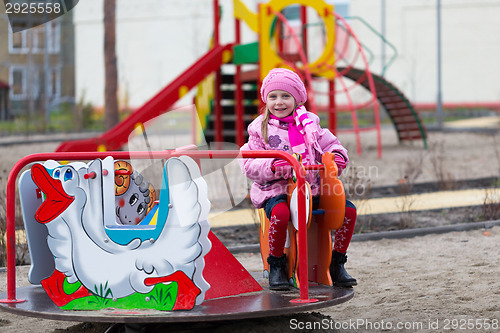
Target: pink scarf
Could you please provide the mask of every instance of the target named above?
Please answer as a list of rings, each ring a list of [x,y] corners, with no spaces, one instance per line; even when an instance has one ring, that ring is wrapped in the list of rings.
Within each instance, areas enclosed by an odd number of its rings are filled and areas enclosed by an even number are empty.
[[[307,147],[311,147],[318,138],[318,130],[316,124],[308,116],[308,112],[304,106],[299,106],[293,114],[283,118],[279,118],[271,114],[270,118],[278,120],[289,124],[288,129],[288,134],[289,140],[292,150],[292,152],[297,153],[302,155],[303,160],[309,161],[305,164],[314,164],[314,157]]]

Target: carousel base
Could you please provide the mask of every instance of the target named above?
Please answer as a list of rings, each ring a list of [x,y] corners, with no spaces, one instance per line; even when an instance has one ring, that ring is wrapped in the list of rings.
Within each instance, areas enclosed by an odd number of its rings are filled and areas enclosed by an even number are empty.
[[[164,323],[187,322],[201,322],[266,317],[290,314],[334,306],[345,302],[353,298],[354,292],[352,288],[343,288],[331,287],[311,283],[309,287],[309,297],[315,302],[296,302],[300,297],[298,289],[293,288],[289,291],[270,291],[266,285],[262,291],[228,297],[207,300],[190,310],[172,311],[143,310],[137,309],[132,310],[110,309],[91,311],[69,311],[58,308],[52,301],[41,286],[27,286],[16,289],[16,297],[25,302],[15,303],[0,303],[0,309],[9,312],[20,315],[55,320],[90,322],[121,323]],[[8,298],[6,292],[0,294],[0,299]]]

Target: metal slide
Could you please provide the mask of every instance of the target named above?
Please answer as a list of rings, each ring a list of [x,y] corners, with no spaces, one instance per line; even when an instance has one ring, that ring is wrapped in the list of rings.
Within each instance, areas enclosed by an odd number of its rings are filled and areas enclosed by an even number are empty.
[[[424,143],[424,147],[427,148],[427,144],[426,140],[427,134],[421,118],[408,99],[400,90],[381,76],[372,73],[375,85],[377,99],[387,112],[398,134],[399,141],[409,141],[418,139],[422,139]],[[358,81],[365,88],[369,89],[367,80],[363,77],[366,75],[364,70],[360,70],[352,67],[342,75],[354,81]],[[344,72],[346,68],[338,68],[338,72]]]

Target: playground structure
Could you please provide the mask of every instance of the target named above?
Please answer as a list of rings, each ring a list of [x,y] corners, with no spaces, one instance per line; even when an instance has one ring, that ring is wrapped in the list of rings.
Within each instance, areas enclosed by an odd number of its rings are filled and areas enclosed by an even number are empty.
[[[385,109],[397,132],[400,141],[422,139],[426,148],[426,131],[418,114],[404,94],[381,76],[371,73],[368,60],[362,45],[345,19],[336,14],[333,7],[322,0],[307,1],[303,0],[273,0],[265,4],[260,4],[257,12],[250,11],[241,0],[234,0],[235,43],[221,45],[219,41],[219,1],[213,0],[214,30],[212,48],[162,90],[120,123],[111,129],[95,138],[65,142],[56,149],[61,152],[78,151],[109,151],[121,149],[127,141],[129,133],[155,117],[170,110],[178,100],[185,96],[191,89],[198,87],[194,100],[207,142],[233,142],[240,146],[246,141],[245,128],[259,112],[258,89],[263,78],[273,67],[285,67],[295,70],[303,78],[309,93],[308,110],[327,114],[328,127],[333,133],[350,132],[356,134],[357,152],[362,153],[360,133],[364,131],[377,131],[378,157],[382,155],[379,106]],[[308,55],[312,38],[307,29],[317,22],[308,22],[307,8],[312,8],[316,13],[323,33],[321,37],[324,41],[321,55]],[[336,103],[341,99],[346,102],[352,121],[352,129],[337,128],[337,112]],[[293,26],[281,12],[291,5],[300,5],[300,26]],[[241,45],[241,23],[245,23],[259,37],[256,42]],[[359,126],[358,110],[373,110],[372,125]],[[358,86],[368,90],[370,98],[357,104],[351,95]],[[254,69],[245,69],[251,65]]]

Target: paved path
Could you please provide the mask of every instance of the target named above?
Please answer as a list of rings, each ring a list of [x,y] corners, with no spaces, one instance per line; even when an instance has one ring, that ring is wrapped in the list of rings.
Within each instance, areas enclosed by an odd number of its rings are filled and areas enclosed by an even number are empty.
[[[468,128],[500,128],[500,116],[491,116],[489,117],[483,117],[468,119],[457,120],[448,122],[445,122],[444,127],[447,128],[459,129]]]
[[[405,211],[417,211],[435,209],[474,206],[482,205],[487,199],[490,202],[500,202],[500,188],[494,189],[477,189],[450,191],[445,191],[421,194],[417,194],[400,197],[378,198],[353,202],[358,208],[358,215],[366,215],[386,213],[395,213]],[[219,227],[239,225],[253,224],[257,223],[257,217],[255,209],[234,209],[218,215],[210,215],[209,220],[212,227]]]
[[[363,202],[354,202],[358,208],[358,214],[361,215],[387,213],[395,213],[403,211],[415,211],[436,209],[462,207],[482,205],[488,199],[497,202],[500,200],[500,188],[493,188],[491,189],[475,189],[451,191],[445,191],[420,194],[416,194],[400,197],[378,198],[366,200]]]

